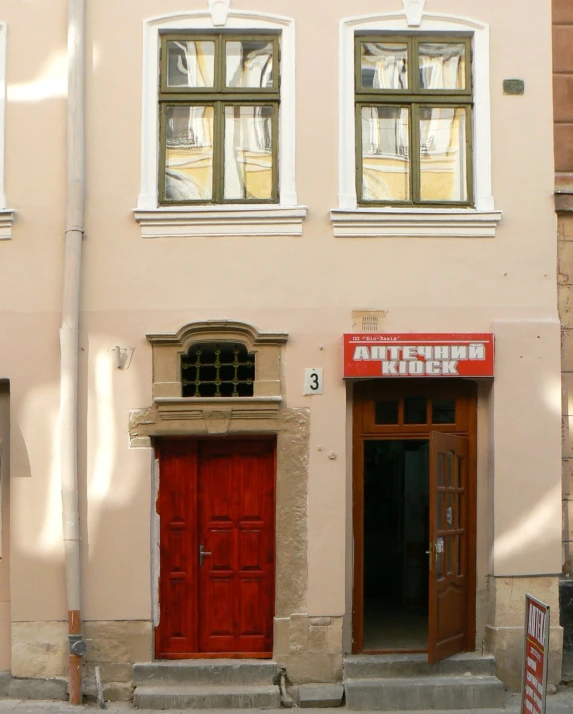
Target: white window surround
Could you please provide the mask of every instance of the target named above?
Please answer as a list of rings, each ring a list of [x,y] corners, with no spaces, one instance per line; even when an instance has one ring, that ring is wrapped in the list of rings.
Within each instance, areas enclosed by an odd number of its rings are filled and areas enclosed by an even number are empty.
[[[143,38],[142,149],[141,157],[142,169],[140,193],[134,215],[141,227],[143,238],[206,236],[282,235],[297,236],[302,235],[302,222],[306,215],[306,207],[297,205],[295,182],[295,55],[294,20],[283,16],[254,12],[228,10],[222,17],[205,10],[171,14],[155,17],[144,21]],[[158,206],[158,91],[159,35],[160,31],[201,30],[222,26],[226,29],[246,31],[257,29],[281,31],[281,99],[279,133],[279,170],[280,204],[226,204],[199,206]]]
[[[502,212],[494,210],[494,201],[491,192],[491,129],[489,85],[489,25],[473,19],[446,14],[422,13],[420,23],[408,19],[406,2],[405,11],[345,18],[340,21],[340,79],[339,192],[339,206],[330,213],[335,237],[384,237],[401,236],[424,237],[493,237]],[[474,109],[473,114],[473,143],[475,208],[358,207],[356,192],[354,58],[354,38],[356,32],[371,30],[382,33],[391,31],[472,32]]]
[[[6,48],[7,26],[5,23],[0,23],[0,240],[5,239],[10,239],[12,236],[12,226],[14,218],[14,210],[7,208],[4,192],[4,167],[5,123],[6,101]]]

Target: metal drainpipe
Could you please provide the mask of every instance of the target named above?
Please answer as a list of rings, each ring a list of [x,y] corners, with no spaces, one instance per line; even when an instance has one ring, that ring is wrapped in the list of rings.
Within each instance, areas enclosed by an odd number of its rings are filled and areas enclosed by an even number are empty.
[[[67,200],[62,317],[60,336],[61,353],[60,416],[62,506],[69,636],[69,699],[71,704],[82,704],[82,659],[86,649],[82,634],[80,566],[80,541],[78,492],[77,417],[79,333],[79,316],[84,203],[84,28],[85,0],[68,0],[68,91],[67,114]]]

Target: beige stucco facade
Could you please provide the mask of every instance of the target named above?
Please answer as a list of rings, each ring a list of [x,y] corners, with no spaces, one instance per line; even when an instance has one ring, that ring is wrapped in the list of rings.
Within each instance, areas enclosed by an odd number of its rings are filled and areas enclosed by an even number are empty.
[[[514,689],[519,679],[524,592],[530,592],[553,606],[551,681],[560,680],[561,631],[558,625],[558,578],[563,566],[562,517],[560,334],[557,293],[551,70],[551,8],[548,0],[529,3],[458,0],[426,0],[421,26],[411,25],[412,33],[450,20],[482,34],[480,61],[490,65],[480,87],[480,112],[490,120],[479,147],[492,158],[477,169],[492,182],[483,213],[499,212],[489,233],[451,228],[452,217],[440,214],[444,235],[421,235],[419,228],[398,227],[404,235],[387,235],[382,227],[367,233],[336,237],[330,211],[349,208],[342,183],[342,39],[349,15],[378,23],[408,23],[401,0],[336,0],[275,0],[271,13],[290,19],[294,73],[290,103],[295,119],[292,139],[295,200],[284,209],[305,218],[290,236],[282,224],[256,236],[257,228],[229,229],[229,235],[210,235],[211,227],[176,228],[170,236],[144,237],[145,226],[135,219],[146,159],[145,116],[152,116],[144,57],[146,29],[174,17],[189,29],[211,23],[207,0],[142,0],[122,3],[102,0],[88,4],[86,62],[86,210],[80,323],[79,458],[83,610],[88,648],[86,670],[101,663],[104,681],[118,683],[118,696],[130,696],[130,664],[153,658],[153,627],[156,622],[154,540],[155,461],[149,439],[157,394],[153,336],[212,321],[237,321],[259,332],[289,335],[277,348],[273,382],[282,400],[274,413],[242,424],[224,414],[213,428],[208,418],[168,422],[177,434],[278,433],[277,518],[285,538],[277,544],[277,582],[273,655],[295,682],[340,680],[343,655],[351,651],[352,578],[352,386],[342,375],[342,334],[352,331],[352,310],[382,310],[380,330],[398,333],[494,333],[496,342],[495,376],[478,384],[476,645],[497,655],[499,676]],[[6,25],[5,208],[16,211],[10,238],[0,242],[0,379],[10,384],[0,391],[0,438],[10,446],[2,450],[2,557],[0,561],[0,668],[20,677],[66,676],[66,605],[59,470],[59,339],[65,218],[66,74],[66,2],[5,3],[0,19]],[[230,0],[228,26],[243,27],[264,20],[270,4],[262,0]],[[304,369],[323,367],[324,394],[303,396]],[[503,95],[503,79],[524,79],[524,96]],[[565,456],[572,458],[567,418],[563,433]],[[570,231],[565,225],[561,249],[566,250]],[[118,347],[129,359],[118,369]]]

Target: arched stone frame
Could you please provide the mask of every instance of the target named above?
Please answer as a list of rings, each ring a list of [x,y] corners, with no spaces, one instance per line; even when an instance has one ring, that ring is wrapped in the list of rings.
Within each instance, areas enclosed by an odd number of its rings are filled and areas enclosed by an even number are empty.
[[[153,383],[153,405],[133,411],[130,416],[130,443],[132,448],[152,447],[154,437],[178,436],[203,437],[254,435],[275,435],[277,440],[275,526],[276,530],[274,639],[273,658],[287,668],[299,652],[291,652],[291,632],[300,627],[301,616],[306,623],[308,516],[308,474],[310,423],[309,410],[304,408],[288,408],[285,402],[282,373],[284,350],[288,337],[285,333],[260,332],[249,324],[231,321],[206,321],[186,324],[174,333],[155,333],[146,335],[152,347]],[[225,397],[203,398],[181,396],[180,359],[194,342],[223,341],[241,342],[256,355],[254,397]],[[158,622],[158,555],[156,551],[152,556],[152,569],[154,624]],[[152,503],[152,541],[157,552],[158,516]],[[160,477],[159,468],[156,462],[153,477],[156,494]],[[332,655],[325,653],[324,657],[330,661]]]

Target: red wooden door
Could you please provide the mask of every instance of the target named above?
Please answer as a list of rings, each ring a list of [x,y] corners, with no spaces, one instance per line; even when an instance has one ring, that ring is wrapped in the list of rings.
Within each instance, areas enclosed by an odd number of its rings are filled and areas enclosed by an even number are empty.
[[[182,658],[210,654],[221,656],[272,656],[272,623],[274,611],[274,502],[275,456],[274,442],[267,440],[211,440],[199,441],[171,439],[161,441],[158,449],[160,461],[160,485],[157,505],[160,518],[160,544],[159,623],[156,630],[156,657],[161,658]]]
[[[199,570],[199,596],[201,615],[199,623],[199,647],[202,652],[224,652],[267,653],[270,657],[272,649],[272,621],[274,598],[274,531],[272,527],[274,507],[274,447],[270,441],[246,441],[232,442],[217,441],[202,443],[199,489],[199,522],[200,544],[207,553]]]
[[[467,649],[467,617],[469,564],[468,551],[468,469],[469,439],[433,431],[430,436],[430,550],[428,662],[434,663]]]

